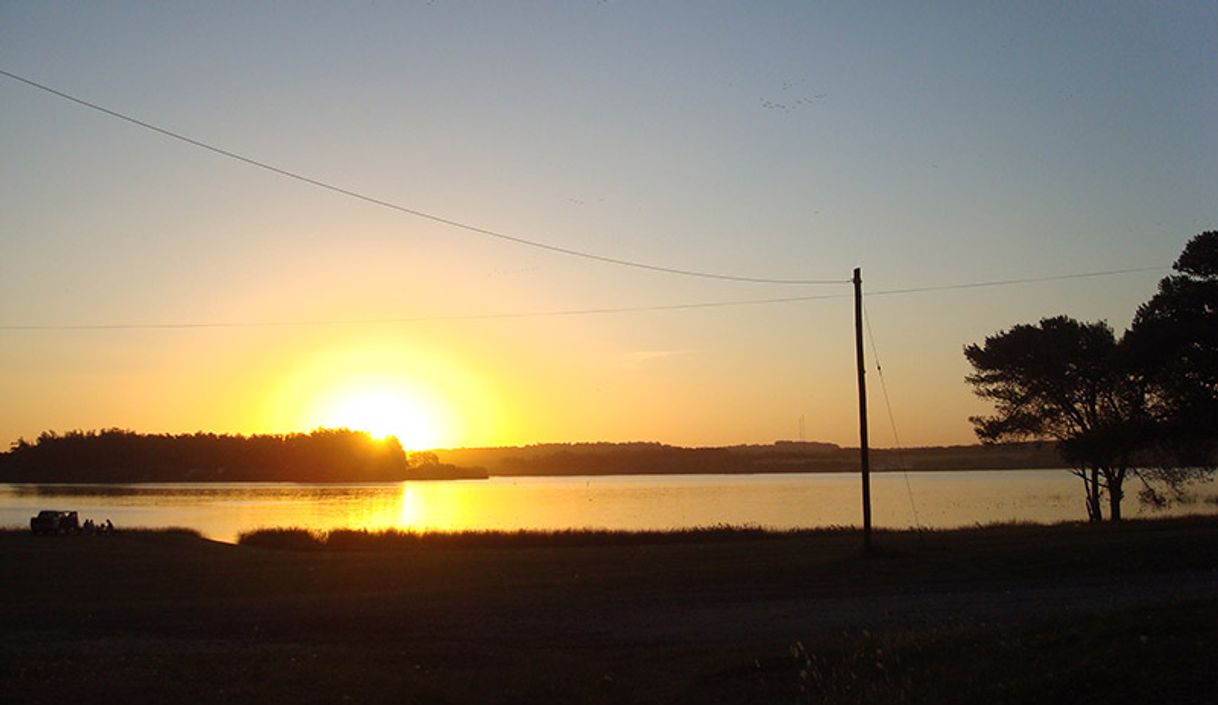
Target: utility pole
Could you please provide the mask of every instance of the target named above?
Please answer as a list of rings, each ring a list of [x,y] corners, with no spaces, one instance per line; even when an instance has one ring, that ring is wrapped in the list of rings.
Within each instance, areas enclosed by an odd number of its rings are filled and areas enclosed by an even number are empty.
[[[862,284],[860,268],[855,268],[853,272],[855,315],[855,326],[859,423],[863,516],[863,551],[865,555],[872,552],[870,484],[870,473],[866,393],[863,333]]]

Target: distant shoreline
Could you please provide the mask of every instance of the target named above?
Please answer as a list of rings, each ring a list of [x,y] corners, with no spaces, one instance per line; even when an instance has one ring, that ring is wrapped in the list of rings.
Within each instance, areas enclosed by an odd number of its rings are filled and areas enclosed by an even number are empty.
[[[545,444],[512,447],[439,449],[431,451],[441,462],[457,466],[474,465],[485,468],[491,476],[617,475],[823,473],[856,473],[860,468],[859,449],[821,442],[779,441],[772,444],[689,448],[652,443],[601,443]],[[934,446],[902,449],[874,448],[869,452],[872,472],[1053,469],[1069,467],[1052,442],[1025,442],[1004,444],[959,446]]]
[[[25,483],[124,484],[140,482],[302,482],[319,483],[388,482],[525,477],[643,475],[734,475],[852,473],[860,469],[859,449],[821,442],[779,441],[771,444],[689,448],[648,442],[550,444],[481,448],[439,449],[406,453],[400,446],[379,444],[362,433],[340,430],[281,436],[218,436],[211,434],[156,436],[118,430],[40,436],[36,443],[20,443],[7,453],[0,453],[0,482]],[[1067,466],[1053,442],[1028,442],[1007,444],[871,449],[870,464],[872,472],[963,471],[1058,469]]]
[[[564,478],[568,479],[614,477],[691,477],[695,476],[734,477],[814,475],[846,475],[859,474],[859,468],[851,470],[826,470],[686,472],[658,472],[652,471],[630,472],[522,474],[491,474],[477,477],[438,477],[377,481],[355,481],[345,480],[323,481],[304,480],[300,481],[288,480],[247,481],[241,480],[145,480],[123,481],[18,481],[0,480],[0,485],[70,486],[70,487],[148,485],[214,485],[230,484],[269,485],[310,485],[325,486],[398,484],[405,482],[479,481],[483,480],[529,478]],[[872,469],[871,474],[920,473],[1013,472],[1052,471],[1072,472],[1068,467],[1013,467],[1009,468],[966,468],[912,469],[890,468]]]

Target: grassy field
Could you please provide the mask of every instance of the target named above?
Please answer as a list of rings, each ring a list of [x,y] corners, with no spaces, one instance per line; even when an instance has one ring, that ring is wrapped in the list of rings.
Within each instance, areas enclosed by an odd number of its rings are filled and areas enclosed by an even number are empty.
[[[32,537],[20,532],[0,532],[0,702],[61,703],[71,701],[249,703],[735,703],[1218,702],[1218,521],[1202,518],[1096,526],[1004,526],[952,532],[881,532],[879,556],[863,559],[855,533],[836,531],[699,536],[695,531],[653,540],[607,536],[572,542],[487,536],[433,543],[372,537],[296,550],[208,542],[188,532],[135,532],[106,537]]]

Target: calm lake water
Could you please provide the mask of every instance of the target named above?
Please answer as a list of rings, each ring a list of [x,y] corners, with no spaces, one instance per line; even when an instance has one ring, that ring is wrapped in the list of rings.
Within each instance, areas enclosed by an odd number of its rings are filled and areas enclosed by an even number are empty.
[[[94,485],[0,484],[0,527],[28,527],[28,519],[40,509],[75,509],[82,518],[111,519],[117,527],[189,527],[213,539],[232,542],[242,531],[271,526],[298,526],[321,530],[336,528],[467,529],[557,529],[572,528],[659,529],[727,524],[787,528],[861,524],[860,483],[857,474],[818,474],[542,477],[517,478],[497,477],[490,480],[360,484],[230,483]],[[872,475],[873,519],[877,527],[903,528],[916,526],[946,528],[1005,521],[1053,522],[1085,519],[1081,481],[1063,470],[880,473]],[[1193,487],[1196,500],[1158,513],[1140,506],[1135,496],[1125,500],[1127,517],[1218,512],[1218,485],[1211,482]]]

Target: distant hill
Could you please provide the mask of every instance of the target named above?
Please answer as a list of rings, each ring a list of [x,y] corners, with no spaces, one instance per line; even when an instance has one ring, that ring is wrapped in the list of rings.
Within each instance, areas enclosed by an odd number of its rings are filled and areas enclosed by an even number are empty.
[[[475,465],[486,468],[492,476],[637,474],[756,473],[797,472],[851,472],[859,468],[859,449],[820,442],[779,441],[774,444],[689,448],[642,442],[550,444],[508,447],[453,449],[433,451],[440,461],[456,465]],[[906,449],[871,449],[872,470],[962,470],[1059,468],[1067,466],[1053,444],[1045,441],[1007,444],[927,447]]]

